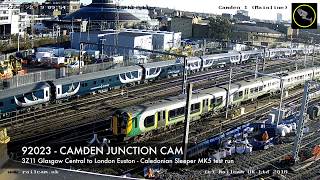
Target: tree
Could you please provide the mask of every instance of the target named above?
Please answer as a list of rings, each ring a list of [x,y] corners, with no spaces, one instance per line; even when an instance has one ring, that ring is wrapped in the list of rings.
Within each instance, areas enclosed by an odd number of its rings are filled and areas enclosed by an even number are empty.
[[[231,31],[232,27],[231,23],[228,19],[224,18],[220,17],[222,16],[218,16],[214,18],[209,18],[209,30],[208,34],[209,38],[210,38],[218,40],[227,40],[229,39],[231,35]]]

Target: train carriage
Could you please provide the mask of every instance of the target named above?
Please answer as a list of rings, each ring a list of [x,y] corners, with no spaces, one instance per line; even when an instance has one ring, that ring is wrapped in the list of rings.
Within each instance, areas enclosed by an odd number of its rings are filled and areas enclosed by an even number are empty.
[[[299,70],[292,72],[290,72],[286,74],[283,76],[284,82],[284,87],[288,89],[289,89],[298,85],[303,84],[306,80],[310,80],[313,79],[313,68],[309,68],[307,69]]]
[[[6,90],[0,91],[0,114],[6,113],[17,110],[17,109],[26,108],[44,103],[49,102],[50,100],[50,85],[45,82],[37,82],[39,83],[35,83],[15,88],[8,89]]]
[[[227,53],[217,54],[201,56],[202,62],[202,66],[205,70],[206,69],[218,66],[224,66],[227,64],[236,64],[240,62],[241,56],[239,52],[231,52]]]
[[[246,63],[252,59],[261,58],[262,56],[261,57],[262,51],[260,50],[253,50],[249,51],[243,51],[239,52],[241,53],[241,63]]]
[[[122,87],[131,83],[139,83],[142,79],[142,68],[139,66],[130,66],[128,67],[123,67],[96,72],[88,74],[83,74],[81,75],[68,77],[54,80],[52,83],[55,88],[53,93],[56,95],[56,99],[61,99],[70,97],[76,95],[84,95],[89,93],[102,91],[105,90],[109,90],[114,88],[118,88]]]
[[[117,110],[113,116],[112,123],[113,134],[119,136],[129,138],[148,133],[153,130],[159,129],[163,129],[174,124],[184,121],[185,103],[186,103],[185,96],[180,96],[176,97],[172,97],[154,102],[146,103],[139,105]],[[201,93],[196,93],[192,95],[191,105],[190,120],[196,120],[200,118],[201,114],[205,113],[214,109],[218,109],[224,107],[226,94],[225,90],[221,88],[215,87],[201,91]]]
[[[149,63],[143,65],[144,70],[145,80],[151,80],[161,78],[166,78],[176,76],[182,73],[183,69],[183,64],[181,64],[181,62],[174,60],[167,60],[169,61],[164,61]]]

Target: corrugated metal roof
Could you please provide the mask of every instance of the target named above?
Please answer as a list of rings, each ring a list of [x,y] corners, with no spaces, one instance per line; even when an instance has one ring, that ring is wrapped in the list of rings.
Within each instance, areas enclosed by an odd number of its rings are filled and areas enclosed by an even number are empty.
[[[240,25],[238,24],[234,26],[235,31],[242,32],[252,32],[265,33],[280,34],[281,34],[280,32],[270,29],[266,27],[251,26],[247,25]]]

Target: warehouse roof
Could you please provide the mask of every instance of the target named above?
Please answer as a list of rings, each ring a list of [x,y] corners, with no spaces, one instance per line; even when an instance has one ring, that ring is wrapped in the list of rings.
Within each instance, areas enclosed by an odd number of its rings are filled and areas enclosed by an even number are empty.
[[[252,32],[265,33],[280,34],[281,34],[280,32],[270,29],[266,27],[251,26],[249,25],[240,25],[238,24],[234,26],[234,28],[236,31],[245,32]]]

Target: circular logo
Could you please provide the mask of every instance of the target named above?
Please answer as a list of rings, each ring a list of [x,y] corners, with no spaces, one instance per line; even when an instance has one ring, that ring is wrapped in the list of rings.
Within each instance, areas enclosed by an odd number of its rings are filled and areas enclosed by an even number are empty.
[[[311,26],[315,23],[317,15],[316,12],[310,5],[306,4],[302,4],[295,8],[292,17],[293,15],[293,20],[297,26],[298,26],[302,28],[307,28]]]

